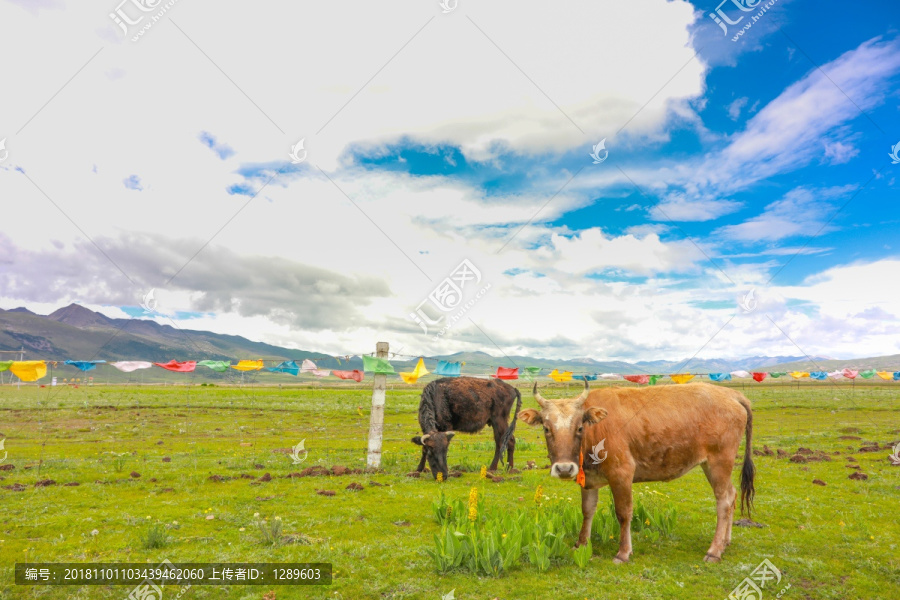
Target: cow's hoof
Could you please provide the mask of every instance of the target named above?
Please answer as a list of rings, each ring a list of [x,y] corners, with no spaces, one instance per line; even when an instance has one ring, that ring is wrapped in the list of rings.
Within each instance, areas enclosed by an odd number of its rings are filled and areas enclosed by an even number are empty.
[[[613,562],[615,564],[624,564],[628,562],[628,558],[627,557],[623,559],[618,556],[614,557]]]
[[[718,563],[721,561],[721,557],[717,557],[710,554],[706,554],[704,558],[705,563],[706,562],[714,563]]]

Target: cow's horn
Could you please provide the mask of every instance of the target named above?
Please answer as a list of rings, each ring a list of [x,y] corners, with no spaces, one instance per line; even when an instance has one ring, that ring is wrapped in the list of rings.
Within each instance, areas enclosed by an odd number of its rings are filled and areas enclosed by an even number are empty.
[[[533,388],[533,394],[535,399],[539,405],[543,408],[547,408],[547,401],[538,393],[537,388],[537,382],[535,382]]]
[[[430,436],[430,434],[424,434],[421,439],[422,443],[424,443]]]
[[[582,393],[579,398],[579,401],[583,401],[587,399],[589,394],[590,390],[587,378],[585,376],[584,381],[584,389]]]

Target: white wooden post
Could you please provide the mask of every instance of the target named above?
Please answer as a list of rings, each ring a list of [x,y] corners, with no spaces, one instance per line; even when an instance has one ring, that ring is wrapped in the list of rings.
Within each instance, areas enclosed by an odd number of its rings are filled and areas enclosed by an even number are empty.
[[[367,468],[378,469],[381,463],[386,385],[386,374],[374,374],[374,380],[368,442]],[[376,345],[376,358],[387,358],[389,353],[389,343],[379,341]]]

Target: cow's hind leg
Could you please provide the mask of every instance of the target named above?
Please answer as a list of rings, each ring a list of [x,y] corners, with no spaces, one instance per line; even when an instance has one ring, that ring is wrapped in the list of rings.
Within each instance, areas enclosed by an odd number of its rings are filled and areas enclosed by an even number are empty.
[[[515,436],[511,435],[508,442],[507,451],[507,468],[510,470],[514,469],[514,460],[515,440]]]
[[[502,455],[501,440],[508,427],[507,423],[500,421],[495,421],[492,425],[495,442],[495,453],[491,464],[489,468],[490,471],[496,471],[497,467]]]
[[[592,521],[595,513],[598,500],[598,489],[589,489],[583,488],[581,491],[581,498],[583,517],[583,522],[578,540],[575,546],[576,548],[587,544],[589,540],[592,526]]]
[[[612,477],[609,482],[614,501],[616,516],[620,524],[620,531],[619,550],[613,562],[619,564],[627,562],[632,553],[631,534],[631,522],[633,514],[633,505],[632,490],[633,472],[625,477]]]
[[[716,531],[711,545],[704,559],[708,562],[719,562],[726,545],[730,542],[730,530],[734,512],[736,493],[731,478],[734,462],[734,453],[723,452],[717,455],[710,456],[702,466],[708,480],[713,489],[717,504],[717,520]]]

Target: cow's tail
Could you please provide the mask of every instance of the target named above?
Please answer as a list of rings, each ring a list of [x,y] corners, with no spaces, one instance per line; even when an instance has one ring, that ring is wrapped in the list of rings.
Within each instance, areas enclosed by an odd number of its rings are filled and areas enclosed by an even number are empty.
[[[752,442],[753,418],[751,406],[747,400],[742,398],[741,403],[747,414],[747,421],[745,431],[745,451],[744,460],[741,472],[741,513],[743,514],[746,505],[748,518],[750,518],[755,491],[754,481],[755,479],[755,466],[752,459]]]
[[[505,452],[510,439],[514,432],[518,414],[520,410],[522,402],[520,390],[514,387],[517,400],[516,407],[512,420],[507,430],[501,439],[500,448],[500,455],[501,463],[503,460],[503,455]]]

